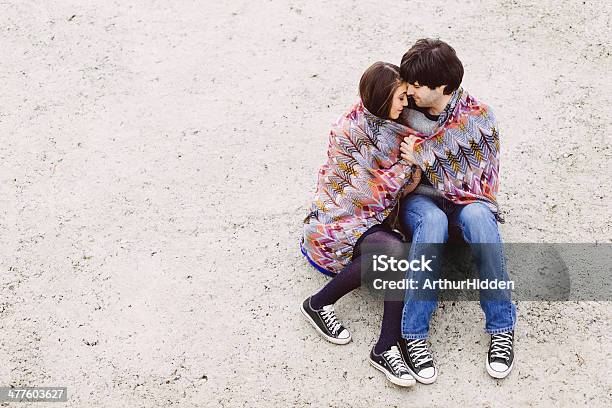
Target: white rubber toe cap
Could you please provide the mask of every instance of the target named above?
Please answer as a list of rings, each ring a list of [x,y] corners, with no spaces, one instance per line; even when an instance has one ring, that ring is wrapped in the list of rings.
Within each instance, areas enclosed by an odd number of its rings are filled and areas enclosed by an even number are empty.
[[[509,367],[505,364],[500,362],[491,362],[490,365],[491,369],[496,372],[503,373],[508,370]]]
[[[351,336],[347,329],[343,329],[342,332],[339,333],[337,338],[340,340],[345,340],[350,338]]]
[[[491,362],[490,364],[487,358],[486,365],[487,371],[493,378],[500,379],[504,378],[509,374],[513,367],[513,363],[509,366],[501,362]]]
[[[424,369],[423,368],[420,372],[419,370],[419,376],[425,379],[430,379],[434,377],[436,373],[435,368],[433,367],[428,367]]]

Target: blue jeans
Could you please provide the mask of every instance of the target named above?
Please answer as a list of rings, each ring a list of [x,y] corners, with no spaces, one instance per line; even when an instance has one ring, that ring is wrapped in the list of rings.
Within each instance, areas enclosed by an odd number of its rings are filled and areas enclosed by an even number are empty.
[[[465,205],[457,205],[445,199],[433,199],[425,195],[411,194],[402,200],[400,214],[400,221],[405,231],[412,233],[412,243],[409,255],[409,260],[420,259],[426,252],[428,260],[433,254],[435,259],[441,260],[439,255],[440,245],[430,246],[424,244],[439,244],[447,242],[450,228],[458,227],[464,240],[469,244],[485,243],[499,245],[489,246],[496,250],[477,250],[478,244],[471,247],[477,251],[476,258],[480,280],[508,280],[508,278],[498,226],[494,214],[485,204],[477,202]],[[402,319],[402,337],[406,339],[423,339],[428,337],[430,319],[437,306],[436,297],[429,297],[425,300],[416,299],[414,290],[407,290]],[[514,330],[516,319],[516,308],[510,299],[510,291],[505,292],[501,298],[487,299],[480,290],[480,304],[485,316],[485,331],[490,334],[508,332]],[[409,271],[406,278],[419,280],[419,272]]]

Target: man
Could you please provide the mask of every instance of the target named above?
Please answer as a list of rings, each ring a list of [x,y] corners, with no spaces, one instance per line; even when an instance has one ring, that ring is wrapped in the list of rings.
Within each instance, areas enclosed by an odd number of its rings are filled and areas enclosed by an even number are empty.
[[[479,102],[460,87],[463,76],[463,67],[453,48],[439,40],[421,39],[402,57],[401,76],[408,84],[408,94],[412,99],[400,119],[418,133],[406,139],[401,148],[404,159],[422,168],[421,183],[414,192],[403,199],[400,208],[400,221],[404,230],[412,235],[412,244],[409,259],[419,259],[424,253],[438,264],[440,252],[437,245],[447,242],[450,230],[457,228],[474,253],[479,271],[480,280],[508,281],[497,221],[499,218],[496,197],[498,187],[499,133],[491,108]],[[430,297],[423,296],[423,288],[407,291],[402,321],[402,340],[399,345],[404,358],[413,375],[419,382],[429,384],[436,380],[437,372],[427,341],[431,316],[437,305],[437,291]],[[480,290],[480,303],[486,319],[485,331],[492,336],[485,364],[488,372],[494,378],[506,378],[513,366],[513,344],[516,310],[508,291],[493,292]],[[409,271],[407,278],[422,281],[423,275]],[[474,245],[483,243],[495,245]]]

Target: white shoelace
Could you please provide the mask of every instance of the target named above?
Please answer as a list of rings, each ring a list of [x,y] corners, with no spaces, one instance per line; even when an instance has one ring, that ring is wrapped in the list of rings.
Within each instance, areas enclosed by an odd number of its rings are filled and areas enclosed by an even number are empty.
[[[338,322],[332,305],[328,305],[323,307],[322,312],[320,314],[324,321],[327,327],[332,334],[336,335],[341,326],[342,326],[340,322]]]
[[[396,375],[401,375],[407,373],[409,373],[406,365],[401,355],[397,346],[392,346],[389,350],[384,352],[383,357],[390,363],[391,367]]]
[[[493,334],[491,340],[491,358],[499,358],[503,359],[507,361],[510,359],[510,352],[512,349],[512,333],[508,332],[509,333]]]
[[[413,361],[416,368],[428,362],[433,361],[431,356],[427,347],[426,340],[422,339],[415,339],[413,340],[408,340],[406,344],[411,358]]]

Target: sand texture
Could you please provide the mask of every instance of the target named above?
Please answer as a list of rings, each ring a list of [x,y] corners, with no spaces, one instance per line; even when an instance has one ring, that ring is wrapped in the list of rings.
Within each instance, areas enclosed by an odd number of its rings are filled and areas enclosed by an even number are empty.
[[[611,33],[609,1],[334,1],[4,1],[0,2],[0,274],[0,386],[68,386],[69,401],[52,407],[295,407],[608,406],[612,405],[610,302],[519,302],[515,369],[505,381],[489,379],[483,364],[488,341],[478,302],[444,303],[433,320],[432,345],[441,372],[435,385],[399,389],[368,365],[368,353],[378,334],[383,306],[359,289],[337,303],[338,314],[353,333],[354,342],[338,347],[321,340],[299,313],[298,304],[327,281],[301,257],[298,247],[302,221],[313,197],[317,170],[325,158],[329,124],[356,99],[357,84],[363,70],[378,59],[399,64],[402,55],[418,37],[439,37],[454,46],[465,67],[464,87],[494,108],[502,130],[501,204],[507,213],[501,232],[506,242],[611,242]]]

